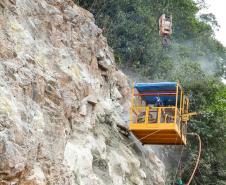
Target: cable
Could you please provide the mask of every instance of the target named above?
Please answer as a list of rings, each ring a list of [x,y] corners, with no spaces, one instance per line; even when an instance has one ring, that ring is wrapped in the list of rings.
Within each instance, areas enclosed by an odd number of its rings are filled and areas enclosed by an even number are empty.
[[[156,130],[156,131],[145,136],[140,139],[137,139],[140,141],[150,136],[155,134],[161,130],[159,129],[160,130]],[[138,141],[135,141],[131,143],[127,145],[125,146],[128,147],[137,142]]]
[[[196,133],[187,133],[187,135],[196,136],[198,138],[199,144],[199,151],[198,156],[195,167],[189,180],[187,184],[185,185],[190,185],[192,180],[193,180],[195,174],[197,169],[200,162],[201,152],[202,151],[201,140],[200,136]]]
[[[91,10],[96,3],[96,0],[93,0],[92,4],[91,5],[88,9],[91,13]]]
[[[183,145],[180,156],[180,160],[178,162],[176,173],[174,177],[173,184],[175,183],[176,178],[178,171],[181,161],[184,148],[184,147]]]
[[[175,182],[178,171],[178,169],[182,156],[183,148],[182,146],[182,150],[180,155],[180,159],[179,159],[177,168],[174,178],[173,183],[174,185],[174,181]],[[178,137],[176,137],[175,144],[175,146],[178,138]]]

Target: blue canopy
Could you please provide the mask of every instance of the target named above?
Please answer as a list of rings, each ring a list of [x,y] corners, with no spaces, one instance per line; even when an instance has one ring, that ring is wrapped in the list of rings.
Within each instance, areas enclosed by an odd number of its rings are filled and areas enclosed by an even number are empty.
[[[171,106],[175,106],[176,102],[176,90],[177,82],[161,82],[159,83],[137,83],[136,82],[135,87],[141,95],[142,99],[148,104],[156,104],[158,98],[160,100],[164,107],[169,105]],[[178,96],[178,99],[180,99],[180,96]],[[164,94],[167,93],[167,95]],[[146,94],[148,95],[145,95]]]

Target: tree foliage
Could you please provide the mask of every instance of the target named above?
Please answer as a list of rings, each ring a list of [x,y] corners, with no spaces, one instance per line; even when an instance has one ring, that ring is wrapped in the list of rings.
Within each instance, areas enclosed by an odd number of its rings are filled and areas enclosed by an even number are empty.
[[[202,6],[203,8],[203,1],[196,3],[192,0],[121,0],[77,0],[77,3],[89,10],[94,14],[98,25],[102,28],[105,35],[108,39],[110,46],[114,49],[117,63],[125,67],[129,67],[138,71],[143,75],[145,75],[155,79],[165,79],[174,69],[174,65],[182,65],[179,63],[186,58],[186,62],[194,61],[208,64],[206,65],[216,66],[214,73],[221,76],[225,71],[218,67],[226,64],[225,48],[220,43],[214,39],[214,33],[211,26],[218,26],[214,14],[202,15],[197,20],[197,13]],[[172,47],[168,49],[163,48],[161,43],[162,39],[159,35],[158,19],[162,13],[173,15],[173,24]]]
[[[187,85],[187,89],[192,92],[191,105],[191,109],[195,110],[199,110],[200,114],[196,117],[198,118],[192,120],[190,124],[190,131],[199,133],[199,134],[202,139],[202,149],[203,147],[201,163],[195,178],[194,184],[215,184],[224,185],[226,180],[226,160],[225,162],[226,153],[225,149],[226,145],[226,86],[218,82],[214,79],[204,79],[195,81]],[[190,148],[184,160],[187,161],[185,164],[184,174],[191,174],[191,169],[194,165],[194,162],[197,157],[197,150],[196,145],[197,141],[190,137],[190,142],[188,148]],[[188,177],[184,176],[185,180]]]

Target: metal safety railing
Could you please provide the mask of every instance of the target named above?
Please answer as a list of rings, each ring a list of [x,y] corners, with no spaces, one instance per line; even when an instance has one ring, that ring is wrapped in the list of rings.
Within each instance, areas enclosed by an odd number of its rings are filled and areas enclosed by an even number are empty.
[[[131,117],[130,122],[133,124],[163,124],[174,123],[178,124],[179,129],[180,127],[180,114],[179,110],[175,106],[171,107],[151,107],[147,106],[145,107],[131,107]]]

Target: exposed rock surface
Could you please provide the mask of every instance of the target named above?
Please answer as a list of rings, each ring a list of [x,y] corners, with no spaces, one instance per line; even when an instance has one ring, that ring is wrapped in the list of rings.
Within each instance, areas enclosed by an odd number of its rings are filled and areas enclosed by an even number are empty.
[[[154,184],[159,185],[163,184],[164,167],[154,154],[150,155],[133,146],[127,147],[133,140],[123,136],[117,131],[116,123],[124,124],[128,116],[129,98],[129,88],[126,76],[115,67],[114,58],[105,38],[101,35],[101,30],[95,25],[93,16],[87,11],[78,7],[70,0],[0,0],[0,7],[0,146],[0,185],[24,185],[105,185]]]

